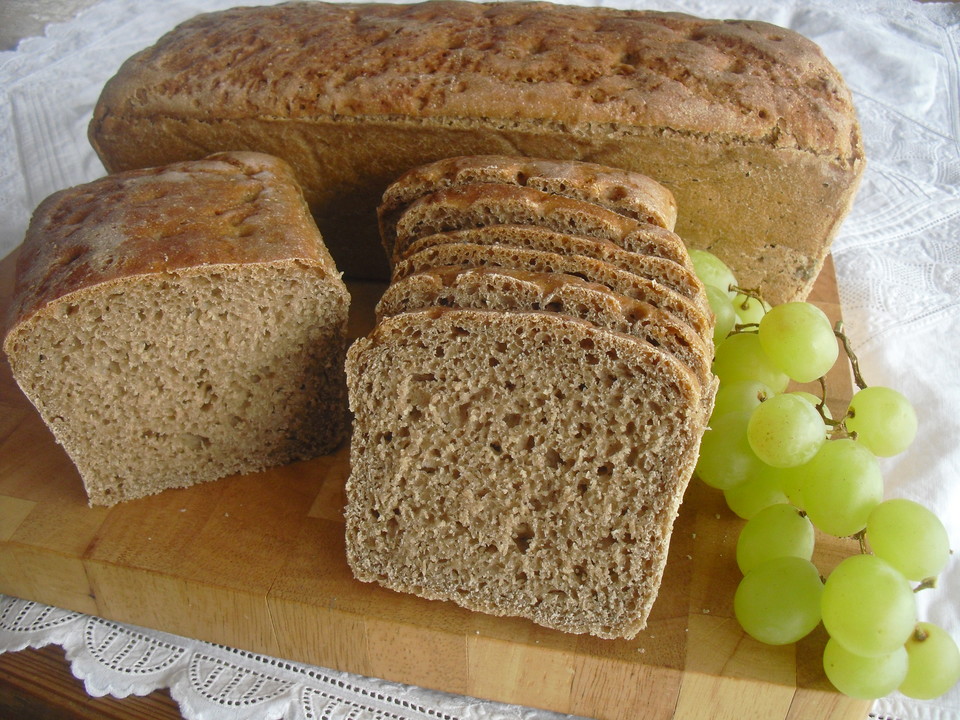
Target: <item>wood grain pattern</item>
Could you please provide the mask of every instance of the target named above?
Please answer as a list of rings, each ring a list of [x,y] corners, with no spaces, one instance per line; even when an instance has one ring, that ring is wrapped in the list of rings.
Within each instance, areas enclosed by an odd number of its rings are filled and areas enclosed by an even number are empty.
[[[100,616],[294,660],[453,692],[610,720],[725,718],[861,720],[870,705],[834,693],[819,666],[825,636],[818,632],[794,646],[772,648],[745,637],[732,615],[732,597],[740,576],[732,553],[741,522],[726,509],[721,494],[692,481],[675,527],[667,569],[647,630],[633,641],[610,641],[549,631],[525,620],[488,617],[444,602],[424,600],[353,580],[345,561],[342,512],[349,461],[346,445],[332,456],[132,501],[113,508],[89,508],[77,472],[15,385],[4,358],[0,374],[0,592]],[[355,336],[368,330],[380,285],[353,283],[354,307],[350,330]],[[834,319],[840,315],[832,267],[829,262],[811,297]],[[836,413],[850,394],[850,377],[842,367],[829,378],[828,396]],[[822,539],[816,560],[829,566],[853,548],[843,541]],[[0,262],[0,304],[5,310],[12,285],[13,257]]]

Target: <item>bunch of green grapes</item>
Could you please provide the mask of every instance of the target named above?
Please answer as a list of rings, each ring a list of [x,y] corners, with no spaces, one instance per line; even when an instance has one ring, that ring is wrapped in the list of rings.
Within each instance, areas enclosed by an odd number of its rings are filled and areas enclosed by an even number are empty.
[[[745,520],[735,554],[743,577],[734,596],[735,615],[747,634],[767,644],[795,643],[822,622],[829,635],[823,658],[824,672],[839,691],[856,698],[875,699],[896,690],[913,698],[931,699],[944,693],[960,680],[960,651],[950,634],[930,623],[918,622],[915,590],[932,586],[951,556],[947,533],[937,516],[923,505],[904,499],[886,499],[879,459],[906,451],[917,433],[917,417],[907,398],[892,388],[866,385],[856,372],[858,388],[843,416],[834,420],[821,397],[791,389],[791,384],[821,380],[839,359],[841,334],[818,307],[803,301],[770,306],[756,294],[740,288],[732,271],[712,253],[693,249],[691,256],[717,320],[713,370],[719,381],[714,410],[702,442],[696,473],[704,483],[723,492],[728,508]],[[863,552],[846,558],[824,580],[812,561],[816,531],[838,537],[857,536]]]

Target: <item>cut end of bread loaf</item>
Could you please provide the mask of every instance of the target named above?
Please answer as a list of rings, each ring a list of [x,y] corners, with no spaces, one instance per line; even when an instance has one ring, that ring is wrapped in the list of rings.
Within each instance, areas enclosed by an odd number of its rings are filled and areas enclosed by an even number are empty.
[[[705,420],[701,389],[687,368],[670,355],[626,337],[556,314],[432,309],[384,318],[370,336],[356,342],[348,352],[347,371],[355,422],[346,520],[348,560],[357,578],[430,598],[452,600],[468,608],[493,614],[526,617],[550,628],[608,638],[632,637],[644,627],[662,578],[673,520],[693,469]]]
[[[342,295],[332,290],[326,277],[305,263],[289,262],[260,266],[226,266],[146,277],[122,287],[113,282],[54,301],[8,335],[5,346],[18,382],[78,468],[92,505],[107,505],[239,473],[252,472],[330,452],[343,440],[347,426],[343,372],[345,302]]]

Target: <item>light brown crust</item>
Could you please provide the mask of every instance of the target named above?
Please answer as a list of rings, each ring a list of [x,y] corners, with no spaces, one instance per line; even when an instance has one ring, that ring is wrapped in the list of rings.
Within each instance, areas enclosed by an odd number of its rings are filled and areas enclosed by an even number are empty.
[[[678,131],[725,136],[735,141],[798,148],[844,162],[858,156],[849,96],[838,74],[815,45],[796,33],[763,22],[706,20],[678,14],[534,3],[471,3],[446,1],[411,5],[294,3],[274,7],[240,8],[198,16],[135,57],[139,77],[134,88],[121,77],[109,85],[95,115],[93,134],[109,113],[228,119],[254,112],[262,118],[288,118],[397,116],[549,121],[570,126],[608,124],[641,127],[671,127]],[[237,103],[236,89],[244,87],[244,102]],[[677,125],[679,107],[685,126]]]
[[[24,320],[52,300],[96,285],[147,274],[219,264],[267,263],[292,259],[315,265],[317,271],[338,277],[337,270],[311,218],[290,167],[283,161],[263,154],[240,152],[217,154],[206,159],[114,175],[52,194],[36,210],[18,258],[17,277],[8,325]]]

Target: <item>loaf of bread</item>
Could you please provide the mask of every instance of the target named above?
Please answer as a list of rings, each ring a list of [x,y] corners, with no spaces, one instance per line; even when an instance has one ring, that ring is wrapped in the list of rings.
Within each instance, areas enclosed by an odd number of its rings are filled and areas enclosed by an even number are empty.
[[[90,127],[91,142],[110,171],[201,157],[216,150],[259,150],[286,158],[294,167],[339,266],[350,275],[388,276],[372,213],[389,183],[414,166],[456,155],[499,154],[581,160],[645,173],[671,190],[679,208],[676,230],[692,246],[711,250],[732,266],[743,284],[760,288],[771,303],[805,295],[816,277],[831,240],[851,204],[863,167],[863,148],[851,96],[839,74],[816,45],[794,32],[761,22],[708,20],[677,14],[529,2],[481,3],[444,0],[418,4],[287,3],[273,7],[239,8],[195,17],[129,59],[103,90]]]
[[[349,296],[287,163],[266,155],[240,152],[110,176],[54,194],[36,209],[18,260],[16,283],[4,346],[14,377],[79,470],[91,505],[107,505],[232,474],[253,471],[329,452],[343,440],[347,426],[346,389],[343,367]]]
[[[692,471],[717,387],[711,370],[713,317],[680,237],[648,220],[668,217],[674,205],[670,193],[634,173],[591,167],[589,177],[618,177],[616,186],[576,187],[586,168],[574,162],[464,157],[407,173],[388,189],[380,213],[385,245],[396,260],[391,283],[378,304],[375,330],[351,346],[346,363],[350,401],[355,416],[347,494],[347,557],[356,578],[492,614],[524,617],[551,628],[609,638],[632,637],[643,628],[659,589],[673,523]],[[626,208],[624,188],[647,188],[641,216]],[[642,233],[649,255],[625,249],[615,241]],[[471,168],[459,184],[437,167]],[[489,166],[513,171],[476,174],[475,169]],[[517,183],[518,174],[537,181]]]
[[[688,369],[669,354],[650,345],[559,314],[433,308],[384,318],[371,334],[350,346],[347,367],[354,423],[346,516],[348,559],[356,578],[429,598],[452,600],[465,607],[496,615],[522,616],[551,628],[609,638],[632,637],[644,627],[662,577],[672,525],[694,465],[706,418],[701,388]]]

